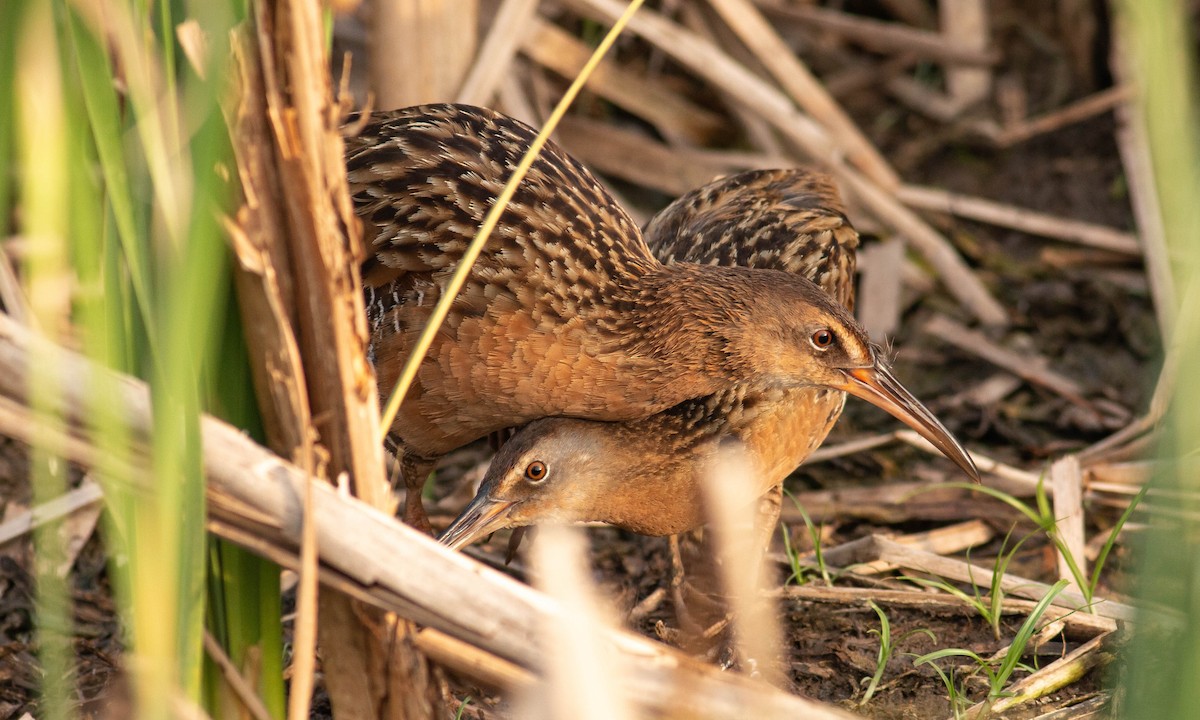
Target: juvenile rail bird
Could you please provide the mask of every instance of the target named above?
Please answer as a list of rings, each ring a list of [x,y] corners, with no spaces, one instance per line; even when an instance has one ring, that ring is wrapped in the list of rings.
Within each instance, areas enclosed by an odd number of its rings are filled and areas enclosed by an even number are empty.
[[[828,382],[878,383],[874,353],[848,312],[811,282],[784,271],[688,263],[663,264],[651,253],[636,225],[588,171],[551,142],[533,164],[468,277],[389,430],[389,444],[399,453],[406,494],[404,520],[428,531],[420,490],[439,456],[494,431],[553,416],[617,422],[647,417],[691,399],[716,397],[735,388],[783,389],[812,386],[817,370],[831,372]],[[386,397],[470,240],[536,134],[526,125],[488,110],[458,105],[426,105],[349,120],[362,130],[347,140],[346,165],[354,208],[365,224],[370,253],[362,269],[371,331],[369,354]]]
[[[807,324],[807,376],[786,385],[748,378],[641,420],[610,423],[564,418],[542,419],[529,424],[499,450],[475,498],[440,538],[455,549],[497,530],[542,522],[601,521],[650,536],[680,533],[705,523],[701,492],[702,476],[726,440],[740,440],[752,461],[760,495],[773,491],[824,439],[842,411],[846,392],[870,401],[914,428],[975,479],[979,476],[968,454],[941,423],[895,379],[861,327],[845,312]],[[848,221],[833,183],[823,174],[800,170],[748,172],[715,182],[678,199],[650,222],[645,236],[663,263],[738,264],[760,272],[781,271],[818,284],[840,307],[853,308],[855,252],[859,238]],[[778,511],[766,520],[766,532],[772,530]]]

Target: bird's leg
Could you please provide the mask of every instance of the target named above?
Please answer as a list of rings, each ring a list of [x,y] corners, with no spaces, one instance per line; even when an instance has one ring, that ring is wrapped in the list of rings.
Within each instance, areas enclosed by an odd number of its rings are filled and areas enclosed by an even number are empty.
[[[488,433],[487,439],[489,447],[493,452],[497,452],[516,432],[520,428],[514,428],[510,427]]]
[[[402,476],[406,491],[402,515],[404,522],[417,529],[432,535],[433,531],[424,507],[422,495],[426,481],[436,465],[436,459],[423,458],[406,451],[402,453],[401,468]]]
[[[685,584],[687,580],[684,568],[683,551],[681,547],[681,537],[688,536],[687,544],[695,544],[696,540],[692,535],[698,531],[681,535],[671,535],[668,540],[671,557],[671,568],[670,591],[678,628],[687,637],[699,635],[703,629],[692,617],[688,609],[685,597]]]
[[[730,615],[727,591],[721,571],[719,553],[710,527],[707,531],[699,530],[672,537],[670,547],[672,555],[672,597],[677,621],[684,637],[689,638],[685,648],[694,655],[721,660],[723,664],[732,664],[735,656],[729,629],[733,620]],[[739,546],[745,549],[744,561],[758,563],[759,573],[754,576],[752,586],[756,590],[761,588],[766,575],[765,558],[781,512],[782,486],[776,486],[763,495],[756,503],[751,527],[745,528],[750,536]]]
[[[672,556],[672,599],[683,648],[692,655],[712,660],[716,659],[728,641],[726,630],[729,622],[718,557],[713,542],[712,528],[702,528],[672,537],[670,545]]]
[[[755,557],[762,559],[758,566],[760,574],[756,584],[761,587],[764,583],[763,574],[767,574],[767,564],[765,559],[775,533],[779,525],[781,515],[783,491],[782,483],[767,491],[758,501],[754,523],[755,543],[753,547],[755,551]]]
[[[536,526],[523,526],[512,529],[505,555],[504,563],[507,567],[516,556],[522,542],[525,537],[529,537],[532,541],[536,535]]]

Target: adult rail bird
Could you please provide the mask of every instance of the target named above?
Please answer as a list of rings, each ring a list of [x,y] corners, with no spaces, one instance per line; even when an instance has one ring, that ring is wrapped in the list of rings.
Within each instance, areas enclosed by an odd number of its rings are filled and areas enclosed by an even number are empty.
[[[806,329],[795,337],[804,347],[807,374],[783,385],[751,376],[700,397],[693,398],[647,418],[615,423],[563,418],[540,419],[521,430],[498,452],[477,494],[440,540],[457,549],[499,529],[543,522],[601,521],[647,535],[675,535],[705,522],[701,482],[726,440],[739,440],[751,461],[757,496],[779,491],[782,482],[824,439],[842,411],[846,392],[870,401],[916,429],[972,477],[979,477],[969,455],[941,423],[897,381],[849,311],[853,307],[855,255],[859,237],[848,221],[835,188],[827,175],[801,169],[747,172],[715,182],[678,199],[650,222],[645,235],[658,258],[672,268],[694,263],[754,268],[756,272],[786,273],[802,283],[815,283],[842,312],[836,315],[823,306],[819,320],[812,308],[771,307],[772,315],[797,312],[792,322]],[[776,496],[773,518],[766,518],[760,531],[770,532],[779,513]],[[769,354],[776,347],[764,343],[758,350]]]

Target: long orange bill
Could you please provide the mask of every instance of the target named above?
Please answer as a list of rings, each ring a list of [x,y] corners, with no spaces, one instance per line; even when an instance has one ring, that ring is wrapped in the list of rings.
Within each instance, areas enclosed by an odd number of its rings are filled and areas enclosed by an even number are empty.
[[[948,458],[954,462],[976,482],[980,482],[980,475],[973,461],[966,450],[959,442],[929,410],[895,379],[887,367],[877,359],[874,366],[847,371],[848,381],[840,389],[880,407],[906,424],[930,442]]]
[[[509,512],[514,505],[511,501],[493,500],[481,491],[463,510],[455,520],[439,538],[438,542],[455,550],[460,549],[491,533],[508,527],[507,521]]]

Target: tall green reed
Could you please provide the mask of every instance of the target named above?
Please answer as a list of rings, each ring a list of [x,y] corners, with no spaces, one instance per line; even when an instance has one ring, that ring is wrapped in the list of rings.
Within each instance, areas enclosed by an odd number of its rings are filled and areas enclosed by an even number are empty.
[[[1200,206],[1195,199],[1200,182],[1200,98],[1196,83],[1195,20],[1184,0],[1124,0],[1116,4],[1123,53],[1138,87],[1137,111],[1144,119],[1175,286],[1180,289],[1180,301],[1174,328],[1166,328],[1170,341],[1167,358],[1179,368],[1179,379],[1159,453],[1174,459],[1193,452],[1200,446],[1200,386],[1191,381],[1190,370],[1200,366],[1200,298],[1196,272],[1200,257]],[[1200,508],[1200,480],[1186,463],[1164,463],[1151,482],[1150,488],[1169,491],[1184,504],[1170,517],[1155,514],[1138,547],[1139,567],[1136,592],[1142,608],[1122,674],[1126,693],[1121,714],[1127,718],[1192,717],[1200,703],[1200,615],[1200,526],[1195,519]]]
[[[104,537],[130,649],[128,660],[141,717],[168,717],[183,703],[204,701],[215,715],[223,705],[215,673],[203,672],[202,639],[205,619],[237,663],[254,656],[267,706],[278,716],[283,716],[277,567],[206,539],[199,422],[201,410],[215,411],[246,428],[258,427],[238,321],[228,304],[228,258],[218,219],[233,205],[231,153],[220,104],[231,89],[225,86],[229,31],[245,12],[241,2],[9,2],[0,11],[0,32],[9,42],[0,43],[0,91],[16,111],[0,110],[0,208],[21,237],[25,250],[24,285],[42,332],[81,345],[92,359],[149,380],[155,421],[144,439],[112,412],[112,388],[94,386],[85,421],[107,463],[93,470],[107,495]],[[70,608],[65,581],[52,568],[57,548],[50,533],[39,537],[39,637],[45,674],[45,717],[70,716]],[[64,491],[63,463],[53,447],[35,447],[34,497],[40,502]],[[52,362],[35,362],[31,404],[47,407],[60,382]],[[196,21],[206,42],[197,67],[185,61],[176,36],[180,21]],[[150,443],[147,462],[132,448],[135,439]],[[111,470],[124,465],[140,468],[130,477]],[[39,422],[53,424],[63,419],[39,415]]]

